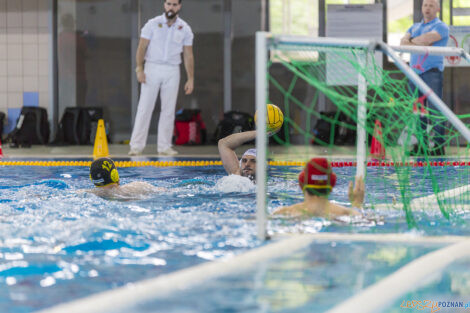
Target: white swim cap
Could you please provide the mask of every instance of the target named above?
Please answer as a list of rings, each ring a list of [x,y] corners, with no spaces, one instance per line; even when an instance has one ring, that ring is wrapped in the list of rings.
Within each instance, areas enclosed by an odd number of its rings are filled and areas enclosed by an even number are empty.
[[[257,156],[257,152],[255,148],[250,149],[246,150],[242,157],[243,158],[245,156],[252,156],[256,157]]]
[[[254,156],[256,159],[257,153],[257,152],[255,148],[251,148],[251,149],[246,150],[242,156],[239,161],[239,165],[241,168],[242,164],[242,161],[243,157],[248,156]]]

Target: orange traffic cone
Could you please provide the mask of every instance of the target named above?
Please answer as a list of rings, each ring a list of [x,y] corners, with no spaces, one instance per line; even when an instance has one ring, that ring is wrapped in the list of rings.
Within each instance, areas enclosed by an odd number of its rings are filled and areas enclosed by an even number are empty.
[[[383,145],[382,144],[383,140],[382,135],[382,126],[380,121],[376,119],[375,124],[374,131],[372,139],[370,151],[370,155],[372,158],[383,159],[385,158],[385,149]]]

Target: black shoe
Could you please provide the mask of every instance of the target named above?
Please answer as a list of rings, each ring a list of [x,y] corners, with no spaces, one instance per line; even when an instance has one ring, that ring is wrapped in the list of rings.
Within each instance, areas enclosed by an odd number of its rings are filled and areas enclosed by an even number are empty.
[[[13,142],[9,144],[9,147],[12,148],[31,148],[31,144],[29,143],[24,142],[24,143]]]
[[[431,156],[441,156],[445,155],[445,148],[441,146],[442,147],[438,147],[431,150],[430,153]]]
[[[410,156],[422,156],[424,155],[424,151],[421,149],[420,148],[418,144],[415,144],[409,153]]]

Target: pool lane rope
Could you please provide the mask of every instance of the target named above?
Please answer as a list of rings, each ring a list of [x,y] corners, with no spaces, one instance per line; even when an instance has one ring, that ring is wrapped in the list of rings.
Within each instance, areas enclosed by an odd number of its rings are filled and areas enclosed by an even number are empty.
[[[193,167],[222,166],[222,161],[196,160],[192,161],[188,160],[186,161],[115,161],[116,167],[144,167],[148,166],[159,167],[170,167],[189,166]],[[423,167],[462,166],[470,166],[470,162],[460,161],[436,161],[424,162],[420,161],[400,162],[370,161],[365,165],[368,167]],[[5,160],[0,162],[0,166],[43,166],[47,167],[56,166],[84,166],[89,167],[93,161],[25,161],[15,160],[9,161]],[[305,166],[305,161],[269,161],[267,165],[274,166]],[[357,163],[350,161],[343,162],[331,162],[332,167],[336,168],[349,167],[356,167]]]

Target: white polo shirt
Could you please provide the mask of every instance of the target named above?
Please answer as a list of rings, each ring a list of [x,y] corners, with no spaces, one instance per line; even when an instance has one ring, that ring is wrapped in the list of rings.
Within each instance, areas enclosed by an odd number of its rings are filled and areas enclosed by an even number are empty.
[[[177,17],[175,22],[170,26],[168,26],[166,16],[163,14],[148,21],[141,30],[141,38],[150,40],[145,57],[146,62],[162,64],[177,65],[181,64],[181,54],[183,51],[183,46],[192,46],[194,36],[190,26],[184,21],[181,18]]]

